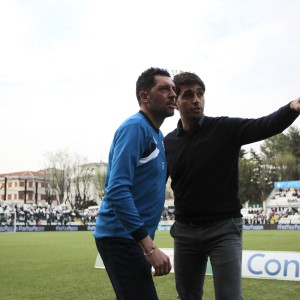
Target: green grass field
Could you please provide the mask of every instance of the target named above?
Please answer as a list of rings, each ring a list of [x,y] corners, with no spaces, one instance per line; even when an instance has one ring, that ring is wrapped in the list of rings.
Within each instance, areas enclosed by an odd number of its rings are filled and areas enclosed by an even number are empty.
[[[97,252],[91,232],[20,232],[15,233],[0,233],[0,300],[16,299],[92,299],[111,300],[116,298],[105,270],[94,268]],[[293,300],[300,299],[300,282],[269,280],[248,279],[243,278],[243,294],[245,300],[275,300],[279,299],[286,300]],[[293,251],[300,252],[300,231],[269,231],[244,231],[244,250]],[[173,273],[166,276],[154,278],[160,300],[176,300],[176,294]],[[162,248],[173,248],[172,239],[167,231],[161,231],[156,234],[155,243]],[[214,292],[212,276],[206,276],[203,299],[208,300],[214,299]]]

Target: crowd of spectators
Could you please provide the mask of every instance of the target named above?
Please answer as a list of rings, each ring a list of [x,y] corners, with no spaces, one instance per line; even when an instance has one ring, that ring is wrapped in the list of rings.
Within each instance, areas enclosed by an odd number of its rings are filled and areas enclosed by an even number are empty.
[[[244,224],[248,225],[249,224],[269,224],[271,219],[270,211],[269,211],[266,209],[251,209],[247,211],[249,212],[242,212],[243,216]]]
[[[73,223],[77,223],[77,225],[94,225],[96,221],[97,217],[97,211],[85,209],[86,210],[78,210],[74,207],[73,209],[68,209],[66,205],[52,206],[49,205],[46,207],[25,204],[11,205],[5,202],[0,205],[0,225],[14,225],[14,214],[11,213],[16,213],[16,224],[19,225],[76,225]]]
[[[285,188],[284,190],[280,188],[280,189],[277,190],[274,195],[271,199],[274,200],[278,198],[284,197],[283,198],[287,197],[288,198],[287,201],[290,202],[298,202],[297,198],[298,199],[300,199],[300,189],[295,188],[291,193],[289,188]],[[289,198],[289,197],[294,197],[290,199]]]
[[[73,209],[68,209],[66,205],[52,206],[49,205],[46,207],[25,204],[11,205],[6,202],[0,204],[0,225],[14,225],[14,211],[16,214],[16,224],[19,225],[95,225],[97,217],[98,210],[91,210],[87,209],[83,210],[77,210],[75,206]],[[290,215],[298,214],[298,208],[276,208],[261,209],[248,209],[248,211],[242,210],[244,224],[270,224],[272,217],[277,224],[280,218],[286,218]],[[161,221],[174,220],[173,207],[164,207],[162,212]],[[277,214],[278,217],[274,218]]]
[[[270,223],[273,217],[275,223],[278,223],[279,219],[288,217],[289,215],[293,215],[298,214],[298,208],[284,208],[278,207],[280,208],[274,207],[276,208],[260,209],[249,209],[248,212],[243,212],[243,216],[244,224],[270,224]],[[276,218],[274,217],[277,216]]]
[[[83,210],[78,210],[74,207],[73,209],[68,209],[65,205],[41,207],[41,206],[26,204],[11,205],[6,202],[0,204],[0,225],[13,225],[14,211],[16,214],[16,224],[19,225],[88,225],[95,225],[97,217],[98,210],[91,210],[87,209]],[[170,220],[174,220],[173,207],[164,207],[162,212],[161,219],[163,221]]]
[[[171,207],[164,207],[161,215],[161,220],[163,221],[172,220],[170,221],[174,220],[174,216],[173,213],[174,207],[172,206],[173,207],[169,206]]]

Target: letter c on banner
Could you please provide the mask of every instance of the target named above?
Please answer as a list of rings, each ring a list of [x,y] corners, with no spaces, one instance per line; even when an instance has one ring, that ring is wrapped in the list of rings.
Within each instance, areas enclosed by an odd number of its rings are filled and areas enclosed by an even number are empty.
[[[262,274],[262,271],[254,271],[251,266],[252,261],[255,257],[260,256],[260,257],[264,257],[266,255],[262,254],[258,253],[259,254],[255,254],[250,257],[248,261],[248,268],[250,272],[256,275],[258,275]]]
[[[277,275],[280,271],[281,269],[281,265],[279,261],[275,259],[272,259],[268,261],[267,262],[265,266],[265,270],[268,275],[273,276]],[[273,262],[276,263],[278,267],[278,269],[274,272],[270,272],[268,269],[269,264]]]

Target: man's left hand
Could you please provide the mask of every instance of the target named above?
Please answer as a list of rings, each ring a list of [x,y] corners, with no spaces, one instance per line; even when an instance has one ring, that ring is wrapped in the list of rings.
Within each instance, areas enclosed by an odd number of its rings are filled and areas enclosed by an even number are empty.
[[[290,108],[298,112],[300,112],[300,97],[290,103]]]

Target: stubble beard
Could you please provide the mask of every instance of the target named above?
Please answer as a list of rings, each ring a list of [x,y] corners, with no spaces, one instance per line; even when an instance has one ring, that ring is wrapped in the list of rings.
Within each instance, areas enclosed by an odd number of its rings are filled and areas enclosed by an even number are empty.
[[[189,115],[187,112],[187,114],[183,114],[183,113],[180,109],[180,108],[179,106],[179,110],[181,117],[182,118],[183,118],[185,122],[193,126],[193,125],[197,124],[203,115],[203,109],[202,112],[201,116],[198,117],[198,116]]]
[[[172,110],[166,106],[168,104],[163,104],[159,103],[159,100],[152,98],[152,95],[150,99],[151,101],[150,103],[149,101],[150,110],[152,113],[160,117],[161,118],[166,119],[164,118],[170,117],[174,115],[174,109]],[[159,105],[160,104],[162,105]]]

